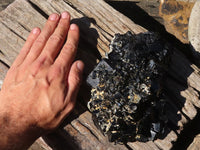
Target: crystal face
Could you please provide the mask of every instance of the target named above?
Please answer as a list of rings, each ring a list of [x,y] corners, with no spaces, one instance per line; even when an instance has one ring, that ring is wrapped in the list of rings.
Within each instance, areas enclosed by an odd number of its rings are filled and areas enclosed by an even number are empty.
[[[162,81],[170,61],[170,51],[167,45],[157,34],[149,32],[135,35],[128,31],[126,34],[116,34],[110,44],[110,51],[107,56],[107,58],[103,58],[89,75],[87,81],[92,87],[91,94],[91,98],[88,104],[88,109],[93,113],[93,120],[95,124],[104,134],[108,136],[109,141],[117,143],[124,143],[137,140],[142,141],[154,140],[164,133],[166,125],[168,121],[165,111],[165,104],[166,102],[162,85]]]

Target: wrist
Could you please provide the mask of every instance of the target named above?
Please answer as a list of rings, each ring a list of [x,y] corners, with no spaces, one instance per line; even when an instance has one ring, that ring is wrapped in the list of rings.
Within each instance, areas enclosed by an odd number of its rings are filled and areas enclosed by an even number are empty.
[[[3,150],[12,150],[10,149],[20,150],[27,149],[36,139],[40,137],[41,133],[36,127],[26,127],[22,125],[16,125],[19,123],[15,122],[17,123],[15,124],[12,123],[16,121],[14,121],[7,119],[6,116],[0,116],[0,125],[1,123],[0,130],[0,149]]]
[[[0,97],[0,141],[0,149],[3,150],[15,149],[16,150],[21,149],[19,150],[27,149],[36,139],[42,135],[42,130],[27,122],[25,122],[27,121],[22,119],[25,117],[17,115],[17,114],[18,113],[10,111],[13,109],[9,109],[12,107],[5,106],[3,102],[6,102]],[[1,96],[1,92],[0,94]]]

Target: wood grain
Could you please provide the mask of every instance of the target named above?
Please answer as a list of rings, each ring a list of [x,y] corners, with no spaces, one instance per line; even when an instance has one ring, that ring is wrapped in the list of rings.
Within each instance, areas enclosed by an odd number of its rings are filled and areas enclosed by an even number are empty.
[[[0,51],[1,49],[0,60],[7,65],[6,69],[11,65],[19,52],[32,28],[37,26],[41,28],[44,24],[48,15],[54,12],[60,13],[67,10],[71,13],[72,18],[72,22],[79,25],[81,36],[77,59],[83,60],[86,66],[87,66],[84,73],[84,79],[86,77],[96,64],[97,60],[104,56],[109,49],[109,44],[115,33],[124,33],[129,30],[136,34],[147,31],[145,29],[137,25],[125,16],[114,9],[102,0],[93,1],[91,0],[37,0],[17,0],[5,10],[0,13]],[[161,139],[145,143],[135,142],[131,142],[126,145],[116,145],[113,143],[108,142],[107,137],[102,134],[96,127],[93,122],[91,113],[87,111],[86,104],[90,97],[90,89],[84,82],[79,93],[78,102],[76,108],[59,129],[55,133],[42,137],[49,147],[50,148],[59,149],[59,146],[70,147],[73,149],[139,149],[143,150],[150,149],[171,149],[173,146],[173,142],[176,141],[185,124],[196,116],[197,111],[195,107],[200,107],[199,97],[200,85],[199,68],[193,64],[178,50],[172,48],[173,52],[171,64],[166,79],[165,86],[167,95],[168,107],[167,116],[168,114],[169,121],[175,128],[169,127],[167,135]],[[41,144],[41,138],[36,142]]]

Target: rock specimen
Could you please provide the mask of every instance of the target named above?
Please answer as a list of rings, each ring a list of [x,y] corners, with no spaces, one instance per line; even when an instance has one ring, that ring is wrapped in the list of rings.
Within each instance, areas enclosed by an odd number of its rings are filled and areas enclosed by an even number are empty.
[[[170,59],[170,52],[166,43],[156,34],[150,32],[134,35],[130,32],[122,35],[118,34],[115,35],[110,45],[110,51],[107,56],[107,58],[103,58],[96,67],[89,75],[87,81],[92,87],[91,94],[91,98],[88,104],[88,109],[92,112],[95,125],[105,134],[106,134],[111,142],[124,143],[136,140],[146,142],[144,141],[153,140],[163,134],[168,120],[165,111],[165,98],[162,86],[162,81],[168,66]]]

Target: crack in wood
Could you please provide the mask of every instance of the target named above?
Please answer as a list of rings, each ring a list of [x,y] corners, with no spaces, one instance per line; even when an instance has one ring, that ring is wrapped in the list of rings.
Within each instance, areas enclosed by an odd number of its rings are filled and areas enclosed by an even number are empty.
[[[2,60],[0,58],[0,63],[1,63],[7,67],[8,68],[10,68],[10,66]]]
[[[55,10],[56,10],[57,13],[59,13],[61,12],[50,3],[50,6]]]
[[[200,90],[199,92],[196,88],[192,87],[194,90],[195,91],[198,93],[198,99],[200,99]]]
[[[98,136],[95,135],[95,133],[93,133],[91,129],[79,120],[77,121],[90,132],[100,143]]]
[[[74,9],[79,13],[83,15],[83,16],[88,18],[88,16],[75,6],[70,2],[69,2],[65,0],[64,1],[64,2]],[[106,31],[97,24],[96,21],[91,22],[101,31],[102,31],[107,34],[111,37],[113,36],[113,35]],[[102,35],[109,41],[111,40],[103,34]]]
[[[5,55],[2,50],[0,50],[0,55],[1,53],[4,57]]]
[[[27,0],[30,5],[36,10],[44,17],[47,19],[48,19],[49,15],[47,14],[40,8],[35,4],[29,0]]]
[[[72,3],[65,0],[63,0],[64,2],[75,10],[79,13],[83,15],[85,17],[87,17],[84,13],[72,4]]]
[[[134,150],[126,143],[124,143],[124,146],[129,150]]]
[[[30,30],[21,23],[19,21],[19,25],[25,30],[29,32],[32,31]]]
[[[23,40],[26,41],[26,39],[24,39],[21,35],[16,32],[11,28],[3,22],[1,22],[2,24],[3,25],[7,28],[13,33]]]
[[[113,35],[106,31],[98,25],[96,23],[95,25],[100,31],[104,31],[102,33],[102,34],[109,42],[111,41],[107,36],[106,38],[105,34],[103,34],[104,33],[108,34],[110,37],[113,37]]]

